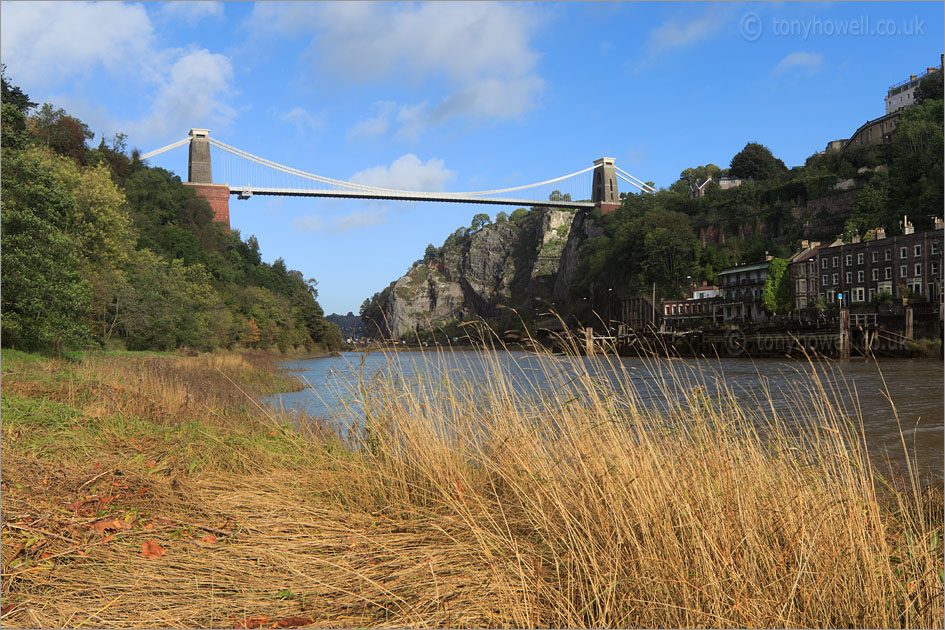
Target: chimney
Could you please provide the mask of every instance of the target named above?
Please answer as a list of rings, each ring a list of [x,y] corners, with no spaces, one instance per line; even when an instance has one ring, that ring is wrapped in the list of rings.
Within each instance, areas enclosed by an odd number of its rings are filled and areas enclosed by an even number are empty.
[[[875,240],[879,240],[887,238],[886,237],[885,229],[882,227],[877,227],[875,230]]]
[[[943,219],[938,217],[934,217],[933,222],[934,220],[934,229],[937,230],[945,229],[945,222],[943,222]]]
[[[911,75],[910,76],[910,81],[914,81],[917,77],[917,75],[913,74]]]
[[[856,244],[861,242],[861,238],[859,234],[856,234],[852,236],[852,244]]]
[[[808,240],[807,241],[806,239],[801,241],[801,248],[802,250],[806,250],[810,248],[810,244]]]
[[[906,235],[914,233],[914,228],[912,224],[908,220],[906,215],[904,215],[903,223],[902,224],[903,234]]]

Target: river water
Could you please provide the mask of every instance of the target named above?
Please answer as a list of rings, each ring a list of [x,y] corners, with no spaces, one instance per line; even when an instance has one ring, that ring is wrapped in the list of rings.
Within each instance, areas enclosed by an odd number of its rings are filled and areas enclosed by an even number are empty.
[[[903,444],[920,472],[942,479],[944,446],[943,363],[935,360],[886,360],[878,363],[861,361],[811,363],[773,359],[654,359],[599,357],[540,357],[526,352],[405,352],[392,353],[344,353],[338,357],[284,363],[311,385],[310,389],[268,397],[265,401],[273,407],[323,419],[342,431],[363,417],[356,390],[359,382],[370,384],[375,377],[389,378],[395,373],[407,388],[417,379],[432,372],[473,380],[488,372],[501,371],[516,392],[538,396],[569,386],[569,376],[587,369],[600,378],[630,385],[644,405],[658,408],[666,405],[667,396],[686,395],[678,390],[699,387],[710,394],[724,388],[744,407],[766,413],[772,410],[787,422],[804,423],[805,392],[824,386],[834,392],[830,398],[846,417],[862,418],[862,428],[872,459],[881,464],[887,459],[901,468],[906,460]],[[812,371],[819,374],[818,381],[812,381]]]

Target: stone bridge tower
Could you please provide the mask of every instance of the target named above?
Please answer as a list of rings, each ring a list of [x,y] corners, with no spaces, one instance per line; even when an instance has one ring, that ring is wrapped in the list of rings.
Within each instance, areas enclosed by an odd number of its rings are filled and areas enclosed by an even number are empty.
[[[225,223],[228,229],[230,227],[228,201],[231,193],[227,184],[213,184],[209,136],[209,130],[193,128],[189,133],[191,140],[189,148],[188,173],[188,180],[185,185],[193,188],[197,196],[206,199],[210,205],[216,221]]]
[[[601,210],[602,214],[606,214],[615,210],[620,206],[620,201],[614,164],[614,158],[604,158],[594,160],[595,168],[593,172],[592,200]]]

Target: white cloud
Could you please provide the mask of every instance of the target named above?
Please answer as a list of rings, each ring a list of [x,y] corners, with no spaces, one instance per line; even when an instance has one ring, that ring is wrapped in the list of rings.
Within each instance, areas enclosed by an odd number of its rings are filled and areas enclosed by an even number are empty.
[[[233,77],[233,67],[228,57],[201,49],[186,52],[173,63],[162,80],[149,115],[141,120],[128,123],[128,128],[136,136],[151,137],[171,135],[183,136],[190,127],[212,128],[218,125],[229,126],[235,117],[235,110],[227,104],[225,98],[230,94]]]
[[[807,74],[814,74],[820,67],[823,60],[822,55],[818,53],[799,52],[801,51],[786,55],[776,66],[771,73],[774,75],[779,75],[794,69],[798,69],[805,70]]]
[[[360,121],[355,126],[348,130],[347,134],[348,140],[372,140],[384,135],[389,131],[390,127],[391,119],[397,109],[396,103],[385,101],[374,103],[374,107],[378,110],[377,116]]]
[[[391,131],[396,118],[400,137],[413,138],[428,128],[458,117],[494,120],[516,118],[534,108],[546,84],[536,73],[538,54],[531,48],[531,38],[543,18],[533,7],[488,3],[464,3],[381,4],[357,3],[320,3],[300,6],[294,3],[257,3],[251,19],[254,28],[284,36],[306,35],[313,38],[308,54],[319,70],[353,82],[384,81],[394,77],[416,86],[427,81],[445,83],[445,95],[432,104],[397,105],[385,103],[376,117],[362,120],[347,132],[350,139],[372,139]]]
[[[292,223],[293,227],[301,231],[333,233],[341,233],[380,224],[386,221],[387,215],[386,210],[380,206],[366,210],[360,210],[344,215],[332,217],[326,219],[319,215],[312,214],[295,218]]]
[[[728,21],[732,14],[731,8],[721,3],[708,3],[698,15],[685,19],[671,19],[664,22],[651,31],[644,47],[644,57],[635,66],[636,72],[653,62],[659,57],[675,49],[683,48],[700,42],[717,34]]]
[[[138,73],[153,62],[153,30],[144,6],[119,3],[97,3],[11,2],[3,4],[3,18],[0,25],[0,52],[9,72],[22,84],[37,87],[52,85],[67,77],[87,74],[101,68],[116,74],[131,65]]]
[[[190,26],[193,26],[203,19],[209,17],[221,17],[223,14],[223,3],[215,1],[175,1],[173,2],[167,2],[162,5],[160,12],[163,17],[172,20],[182,20]]]
[[[281,120],[295,126],[298,134],[303,135],[319,130],[324,126],[324,122],[318,117],[310,113],[300,106],[297,106],[280,116]]]
[[[359,172],[350,178],[350,182],[379,187],[417,191],[442,191],[446,185],[455,179],[456,172],[446,168],[443,159],[430,158],[425,164],[415,154],[406,154],[393,162],[389,167],[381,166],[372,167]]]

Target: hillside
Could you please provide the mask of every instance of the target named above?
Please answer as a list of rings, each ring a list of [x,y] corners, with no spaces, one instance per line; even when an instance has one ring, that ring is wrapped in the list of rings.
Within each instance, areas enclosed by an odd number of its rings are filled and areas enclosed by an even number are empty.
[[[333,348],[341,344],[338,328],[324,319],[314,282],[277,259],[271,264],[264,262],[255,237],[246,238],[214,221],[210,207],[172,173],[148,166],[126,149],[126,137],[121,134],[91,150],[86,143],[94,136],[87,125],[48,103],[38,108],[21,90],[2,77],[2,339],[4,347],[45,351],[97,347],[164,350],[248,347],[279,350]]]
[[[900,221],[907,214],[917,230],[931,229],[932,218],[943,213],[943,105],[941,80],[923,83],[917,103],[902,112],[891,142],[818,153],[809,157],[804,165],[789,169],[763,145],[749,141],[724,170],[713,163],[683,169],[677,182],[655,194],[621,194],[621,207],[603,217],[599,210],[579,213],[518,209],[508,218],[500,212],[493,223],[487,215],[477,214],[469,228],[460,228],[438,248],[430,244],[425,255],[407,273],[361,305],[367,335],[408,337],[439,330],[452,337],[460,334],[458,323],[476,317],[488,318],[498,329],[525,325],[553,309],[577,325],[607,311],[620,299],[655,290],[661,297],[677,297],[693,282],[717,283],[717,273],[727,266],[764,260],[766,255],[789,257],[804,239],[826,241],[857,235],[866,240],[881,226],[889,236],[901,233]]]

